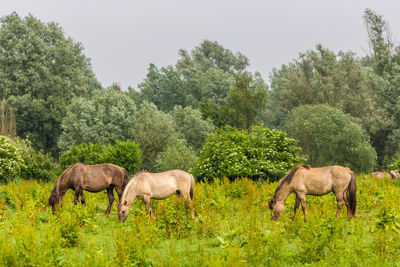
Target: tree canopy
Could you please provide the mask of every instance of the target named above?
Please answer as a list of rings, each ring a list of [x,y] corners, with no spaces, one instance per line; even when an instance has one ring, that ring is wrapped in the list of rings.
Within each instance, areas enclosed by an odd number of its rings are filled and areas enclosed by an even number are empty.
[[[1,24],[0,33],[0,88],[2,97],[7,98],[15,113],[17,126],[17,135],[23,138],[28,137],[36,147],[48,151],[57,152],[57,140],[61,132],[60,123],[66,112],[66,107],[75,96],[89,97],[95,89],[101,87],[91,69],[90,60],[83,55],[83,46],[65,35],[61,27],[54,23],[44,23],[30,15],[22,19],[17,13],[13,13],[0,19]]]

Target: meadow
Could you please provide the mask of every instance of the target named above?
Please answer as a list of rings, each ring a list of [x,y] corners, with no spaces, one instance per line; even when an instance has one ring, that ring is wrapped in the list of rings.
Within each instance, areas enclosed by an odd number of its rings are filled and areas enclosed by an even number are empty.
[[[211,183],[195,183],[194,202],[196,217],[192,220],[184,202],[175,196],[163,201],[152,201],[152,208],[156,215],[150,219],[141,200],[136,200],[125,223],[118,222],[115,202],[109,216],[102,215],[108,204],[106,193],[85,193],[87,205],[73,205],[73,191],[68,192],[56,215],[52,215],[48,200],[53,183],[21,180],[0,186],[0,266],[7,266],[146,266],[279,266],[305,265],[320,266],[400,266],[400,181],[387,179],[379,180],[373,179],[368,175],[357,175],[357,219],[347,220],[345,206],[338,218],[334,217],[337,203],[333,194],[320,197],[307,196],[308,219],[305,224],[301,208],[293,220],[289,216],[293,214],[294,194],[288,197],[285,210],[278,222],[272,221],[268,203],[278,183],[254,182],[247,179],[240,179],[230,183],[227,179],[218,179]]]

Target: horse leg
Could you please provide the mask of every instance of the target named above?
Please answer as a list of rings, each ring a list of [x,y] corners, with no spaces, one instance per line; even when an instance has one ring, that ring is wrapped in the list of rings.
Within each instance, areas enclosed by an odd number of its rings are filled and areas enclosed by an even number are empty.
[[[306,220],[307,216],[306,205],[306,199],[305,194],[298,194],[296,198],[298,197],[300,200],[300,201],[302,208],[304,216],[304,222],[306,222],[307,218]]]
[[[299,197],[298,197],[296,193],[296,196],[294,208],[294,214],[292,218],[293,219],[295,218],[296,212],[300,205],[300,201],[301,202]]]
[[[150,201],[150,196],[146,195],[143,195],[143,199],[145,206],[146,209],[149,213],[151,217],[153,213],[151,208]]]
[[[115,190],[117,193],[119,201],[121,201],[121,196],[122,198],[123,191],[122,187],[118,186],[115,186]]]
[[[83,190],[80,190],[80,194],[81,202],[83,205],[87,205],[86,204],[85,198],[83,194]]]
[[[77,189],[75,189],[75,191],[74,203],[76,206],[79,201],[79,191],[80,191],[77,187]]]
[[[345,203],[345,204],[347,208],[347,216],[350,218],[352,218],[352,214],[350,208],[350,203],[348,195],[348,190],[346,190],[345,192],[344,190],[343,196]]]
[[[111,207],[114,200],[115,199],[113,193],[113,188],[111,185],[108,189],[107,187],[107,192],[109,200],[109,204],[105,212],[106,215],[110,213]]]
[[[186,202],[191,210],[191,217],[194,218],[194,210],[192,200],[190,196],[190,192],[188,190],[186,193],[185,191],[183,196]]]
[[[336,193],[337,207],[336,215],[334,216],[338,217],[342,207],[343,207],[344,203],[344,199],[343,201],[344,196],[343,191]]]

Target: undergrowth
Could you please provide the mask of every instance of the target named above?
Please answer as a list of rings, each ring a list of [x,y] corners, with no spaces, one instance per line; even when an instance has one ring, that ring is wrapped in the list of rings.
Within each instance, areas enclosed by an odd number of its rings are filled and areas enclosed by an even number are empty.
[[[147,266],[289,266],[307,265],[332,266],[399,265],[400,249],[400,182],[388,179],[376,180],[366,175],[358,175],[357,180],[357,219],[347,220],[345,206],[338,219],[334,217],[336,209],[336,201],[333,194],[320,197],[307,196],[308,220],[304,223],[301,208],[292,221],[294,201],[293,194],[287,199],[284,212],[278,222],[270,221],[271,213],[268,209],[268,202],[278,184],[256,183],[246,178],[230,182],[226,179],[217,179],[210,183],[196,183],[194,194],[194,204],[196,216],[193,220],[184,201],[174,196],[168,199],[159,201],[151,200],[155,217],[149,217],[141,200],[136,200],[125,223],[118,222],[115,204],[109,216],[102,215],[108,203],[106,193],[95,193],[84,192],[87,204],[74,206],[72,190],[67,193],[55,216],[46,204],[53,184],[33,181],[19,181],[0,186],[0,266],[126,266],[130,265]]]

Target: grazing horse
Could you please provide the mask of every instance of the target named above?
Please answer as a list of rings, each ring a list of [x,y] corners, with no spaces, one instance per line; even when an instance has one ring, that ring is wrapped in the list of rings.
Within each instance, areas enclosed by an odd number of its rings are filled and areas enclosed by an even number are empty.
[[[83,189],[90,192],[99,192],[105,190],[107,190],[109,200],[109,204],[104,214],[109,214],[113,201],[114,201],[113,188],[115,188],[120,200],[123,191],[128,183],[129,179],[126,170],[116,165],[110,164],[86,165],[82,163],[77,163],[72,165],[61,174],[52,191],[49,200],[49,205],[52,206],[52,212],[55,213],[55,205],[60,202],[63,197],[69,188],[75,191],[74,205],[76,205],[79,200],[79,195],[81,198],[81,204],[86,204],[83,193]]]
[[[192,202],[194,186],[194,178],[191,174],[181,170],[171,170],[166,172],[156,173],[150,173],[145,171],[137,173],[130,181],[123,192],[122,197],[117,208],[119,221],[124,223],[129,213],[129,208],[132,204],[135,198],[139,198],[143,199],[147,211],[152,215],[152,211],[150,203],[150,199],[155,199],[159,200],[167,198],[174,194],[177,194],[183,197],[190,206],[192,218],[194,214]]]
[[[400,174],[398,170],[392,170],[388,172],[383,172],[377,171],[372,173],[371,176],[375,178],[380,178],[391,177],[393,179],[398,179],[400,178]]]
[[[284,203],[289,194],[294,193],[296,194],[296,199],[294,209],[294,214],[301,203],[304,215],[304,221],[306,221],[307,214],[306,207],[306,195],[312,195],[321,196],[332,192],[336,195],[337,207],[336,218],[339,215],[344,201],[347,207],[347,216],[354,219],[356,210],[356,176],[350,169],[340,166],[331,166],[319,168],[312,168],[306,165],[299,165],[289,172],[285,177],[281,179],[273,197],[272,198],[269,203],[269,208],[274,210],[272,220],[278,220],[280,213],[284,211]]]

